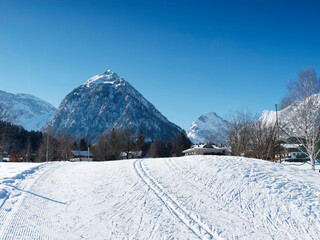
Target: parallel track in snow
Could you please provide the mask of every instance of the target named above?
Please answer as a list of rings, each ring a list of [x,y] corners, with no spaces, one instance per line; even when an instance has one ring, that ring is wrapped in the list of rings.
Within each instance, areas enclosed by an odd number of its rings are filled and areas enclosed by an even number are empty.
[[[163,187],[152,178],[147,172],[144,168],[142,164],[142,160],[136,160],[134,163],[134,168],[137,174],[141,179],[157,196],[161,201],[168,209],[171,212],[198,237],[201,239],[221,239],[217,234],[213,233],[210,229],[198,220],[194,218],[176,201],[173,198],[170,194],[165,191]]]

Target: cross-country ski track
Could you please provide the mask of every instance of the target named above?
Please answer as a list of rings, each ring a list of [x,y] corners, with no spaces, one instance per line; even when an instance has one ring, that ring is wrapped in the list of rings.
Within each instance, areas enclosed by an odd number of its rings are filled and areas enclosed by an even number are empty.
[[[12,163],[0,163],[0,227],[0,239],[218,239],[320,239],[320,192],[319,173],[260,160],[237,157],[217,156],[194,156],[192,157],[128,160],[104,162],[82,162],[78,163],[62,162],[51,162],[40,164]]]

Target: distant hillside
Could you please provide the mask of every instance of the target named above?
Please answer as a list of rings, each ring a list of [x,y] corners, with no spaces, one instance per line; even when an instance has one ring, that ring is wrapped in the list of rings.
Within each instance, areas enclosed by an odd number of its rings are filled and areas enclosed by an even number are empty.
[[[23,126],[27,130],[40,130],[49,122],[56,112],[56,108],[49,103],[39,98],[29,94],[14,94],[3,91],[0,90],[0,102],[6,106],[11,106],[11,114],[17,114],[17,119],[12,123]]]

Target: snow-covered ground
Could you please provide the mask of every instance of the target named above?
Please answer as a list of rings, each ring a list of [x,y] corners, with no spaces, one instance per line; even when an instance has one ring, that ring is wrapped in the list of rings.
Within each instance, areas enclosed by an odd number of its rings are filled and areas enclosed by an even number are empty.
[[[41,163],[24,163],[4,162],[0,162],[0,183],[4,180],[8,178],[13,178],[13,177],[17,178],[20,176],[22,177],[23,174],[21,175],[18,174],[25,173],[30,173],[30,171],[37,169]]]
[[[310,170],[312,168],[310,164],[310,162],[311,161],[302,163],[296,162],[286,162],[286,161],[281,163],[282,165],[294,167],[298,169],[303,170],[301,169]],[[315,169],[317,173],[319,173],[320,167],[319,162],[317,162],[315,166]]]
[[[105,162],[84,162],[76,163],[62,162],[39,164],[16,164],[15,171],[11,163],[0,163],[1,174],[0,181],[0,239],[265,239],[319,239],[320,219],[320,188],[319,173],[292,166],[287,166],[264,161],[237,157],[215,156],[194,156],[177,158],[132,160]]]

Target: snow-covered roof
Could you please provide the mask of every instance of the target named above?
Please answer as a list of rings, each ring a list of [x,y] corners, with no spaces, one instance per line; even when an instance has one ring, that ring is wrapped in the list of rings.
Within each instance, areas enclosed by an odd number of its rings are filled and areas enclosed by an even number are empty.
[[[192,145],[190,149],[223,149],[215,145],[207,144],[200,144],[196,145]]]
[[[183,153],[187,153],[197,150],[204,151],[202,150],[207,150],[211,152],[217,152],[225,150],[224,148],[221,148],[214,145],[205,145],[201,144],[203,145],[194,145],[190,148],[183,151],[181,152]]]
[[[301,145],[301,144],[281,144],[281,146],[287,149],[297,149],[302,146]]]
[[[72,154],[77,157],[80,156],[88,156],[88,151],[82,151],[74,150],[73,149]],[[92,157],[93,157],[93,153],[91,152],[89,152],[89,156]]]

